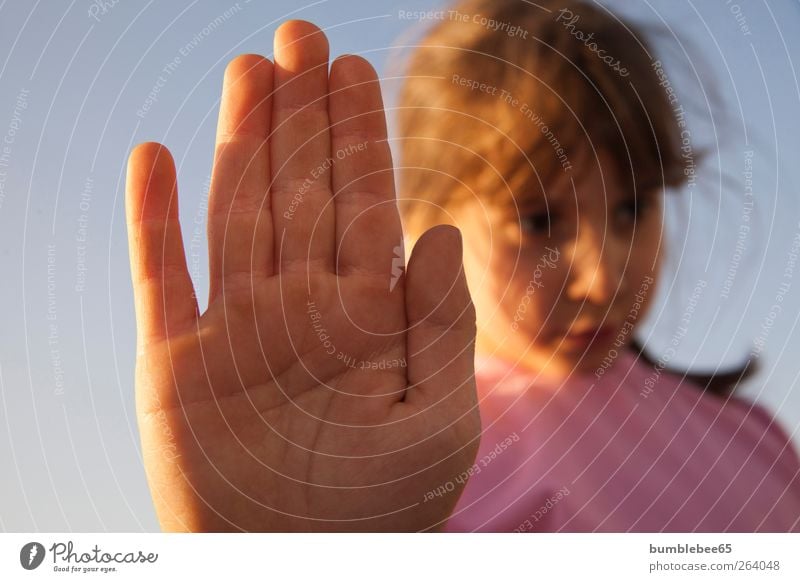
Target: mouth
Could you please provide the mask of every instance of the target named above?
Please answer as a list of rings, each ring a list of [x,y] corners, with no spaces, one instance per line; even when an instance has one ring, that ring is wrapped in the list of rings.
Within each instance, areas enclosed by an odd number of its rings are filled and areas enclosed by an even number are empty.
[[[599,346],[605,346],[614,336],[614,326],[608,325],[593,327],[583,327],[575,329],[571,328],[563,335],[564,344],[578,348],[584,348],[592,344]]]

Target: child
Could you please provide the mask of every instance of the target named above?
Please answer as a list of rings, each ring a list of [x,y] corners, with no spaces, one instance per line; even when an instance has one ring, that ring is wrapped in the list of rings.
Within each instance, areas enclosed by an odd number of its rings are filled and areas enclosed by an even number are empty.
[[[478,319],[476,374],[483,429],[481,446],[464,493],[446,527],[450,531],[738,531],[800,531],[800,463],[789,439],[762,408],[712,391],[647,362],[631,346],[635,326],[643,318],[658,280],[663,246],[662,200],[665,188],[682,185],[694,172],[694,160],[681,157],[688,133],[675,96],[664,89],[664,71],[636,28],[589,1],[527,2],[516,0],[467,0],[444,12],[411,56],[399,102],[401,194],[405,223],[412,236],[440,222],[451,222],[463,230],[466,271]]]
[[[402,179],[409,227],[417,240],[404,275],[399,242],[403,240],[378,78],[365,59],[345,55],[330,64],[325,34],[307,21],[289,21],[276,30],[274,62],[255,54],[236,57],[225,72],[208,209],[210,284],[208,307],[201,312],[188,271],[178,217],[175,165],[166,148],[152,142],[135,148],[129,160],[126,207],[137,324],[136,400],[144,466],[162,529],[180,531],[395,531],[796,530],[800,513],[799,463],[786,437],[759,408],[717,397],[662,370],[653,370],[625,348],[656,284],[661,250],[661,190],[683,179],[676,122],[671,117],[650,58],[613,18],[579,4],[541,9],[527,3],[494,0],[460,5],[458,18],[441,22],[414,57],[402,104]],[[461,248],[476,300],[472,306]]]

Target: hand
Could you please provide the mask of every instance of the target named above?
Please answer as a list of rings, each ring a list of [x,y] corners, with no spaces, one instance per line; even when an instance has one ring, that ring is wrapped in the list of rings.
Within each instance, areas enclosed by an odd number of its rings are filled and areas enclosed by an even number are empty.
[[[233,59],[225,74],[208,211],[210,282],[208,309],[200,315],[185,260],[178,215],[175,165],[167,149],[155,143],[141,144],[130,154],[126,206],[137,323],[136,406],[148,481],[162,528],[171,531],[276,531],[421,530],[441,528],[456,503],[462,485],[453,480],[474,463],[480,430],[474,382],[475,315],[462,270],[460,233],[451,226],[437,226],[420,237],[403,275],[402,228],[397,209],[381,94],[375,70],[359,56],[344,56],[334,61],[328,75],[328,43],[322,31],[306,21],[288,21],[275,34],[275,63],[254,54]]]

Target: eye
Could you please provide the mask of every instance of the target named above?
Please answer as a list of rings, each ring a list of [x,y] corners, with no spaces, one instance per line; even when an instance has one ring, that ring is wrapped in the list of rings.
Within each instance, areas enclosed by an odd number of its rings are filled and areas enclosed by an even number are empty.
[[[632,198],[620,204],[617,210],[617,216],[623,224],[635,224],[637,220],[642,218],[642,216],[648,212],[652,206],[652,202],[648,196],[641,196],[637,198]]]
[[[521,217],[521,226],[522,230],[530,234],[538,235],[547,234],[549,233],[555,217],[546,211],[531,214]]]

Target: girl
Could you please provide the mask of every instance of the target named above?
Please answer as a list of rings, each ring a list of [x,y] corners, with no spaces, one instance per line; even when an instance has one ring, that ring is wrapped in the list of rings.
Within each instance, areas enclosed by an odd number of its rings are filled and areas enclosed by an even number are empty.
[[[461,2],[442,14],[411,57],[399,102],[401,194],[405,225],[413,236],[440,222],[454,223],[464,232],[465,269],[477,311],[476,374],[483,429],[481,447],[462,498],[447,524],[448,531],[800,531],[800,463],[789,439],[762,408],[725,394],[729,388],[715,383],[697,384],[646,360],[631,340],[658,283],[660,258],[664,255],[662,209],[665,188],[681,186],[693,176],[695,161],[681,108],[657,59],[636,29],[595,4],[567,0],[531,3],[518,0],[477,0]],[[686,315],[676,322],[676,329],[687,331],[692,319]]]

